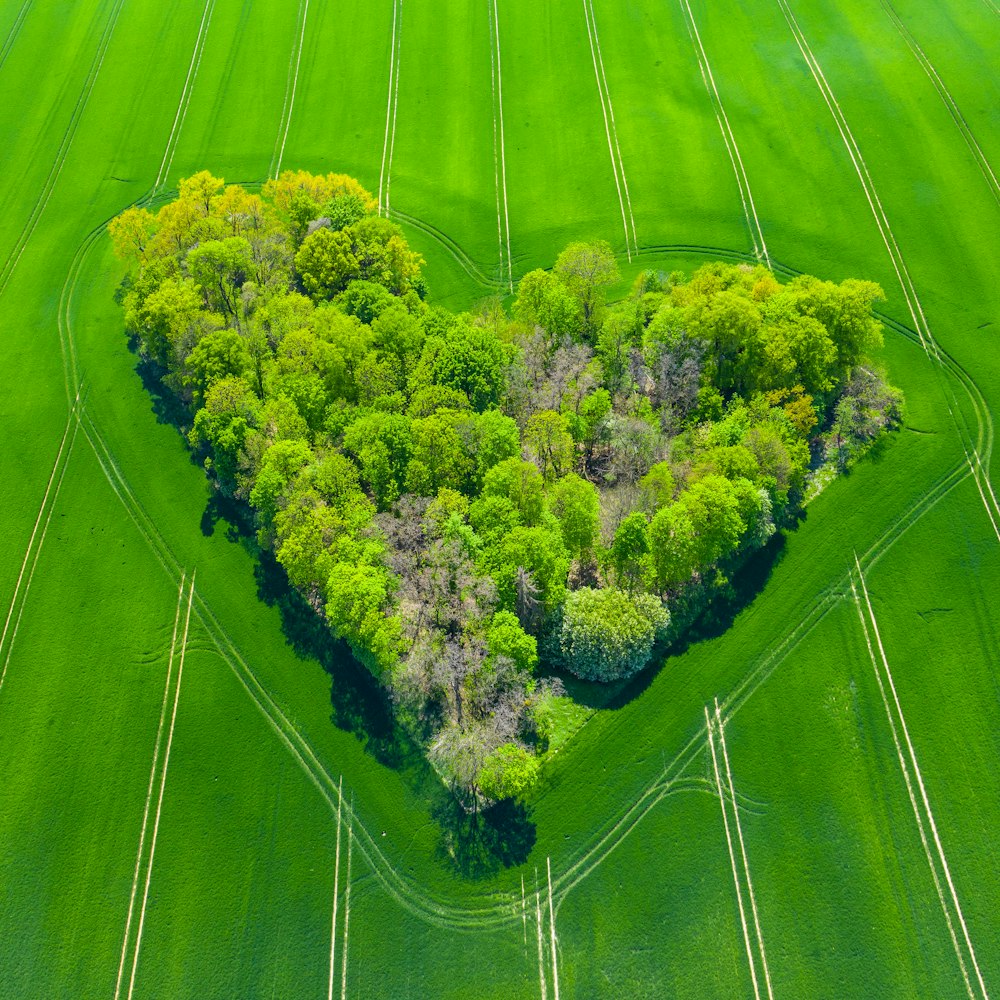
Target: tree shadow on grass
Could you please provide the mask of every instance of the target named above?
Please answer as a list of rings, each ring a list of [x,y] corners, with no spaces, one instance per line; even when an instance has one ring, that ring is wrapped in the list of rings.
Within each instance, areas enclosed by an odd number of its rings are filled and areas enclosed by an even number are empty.
[[[181,435],[185,435],[185,426],[190,422],[191,416],[189,411],[173,392],[164,385],[162,379],[164,372],[157,364],[137,354],[137,343],[130,343],[130,347],[137,356],[135,370],[151,402],[151,407],[158,423],[170,425],[176,428]]]
[[[446,792],[433,808],[432,813],[442,832],[438,855],[465,877],[471,879],[487,878],[506,868],[523,864],[527,859],[536,841],[536,828],[526,807],[513,799],[507,799],[481,810],[469,811],[455,795]]]
[[[267,604],[279,608],[285,639],[299,658],[316,660],[331,677],[332,722],[339,728],[354,735],[378,762],[395,770],[411,770],[424,760],[422,753],[396,721],[389,699],[384,689],[352,655],[346,644],[334,639],[327,626],[314,609],[289,583],[283,569],[270,552],[260,550],[255,567],[259,598]],[[430,770],[424,763],[418,770]]]
[[[469,812],[429,765],[424,751],[396,719],[387,691],[352,654],[347,644],[336,640],[314,608],[292,586],[272,553],[259,549],[244,505],[213,491],[200,521],[203,534],[212,535],[220,522],[226,525],[227,540],[243,547],[255,557],[254,569],[258,599],[279,610],[284,638],[299,659],[317,661],[331,678],[331,722],[343,731],[351,733],[377,762],[399,773],[416,797],[428,804],[428,810],[440,829],[439,857],[459,874],[470,879],[484,878],[525,860],[535,841],[535,828],[522,804],[506,801],[474,814]]]
[[[722,588],[706,585],[692,590],[684,600],[670,607],[676,626],[673,636],[662,646],[654,650],[649,665],[633,677],[623,681],[607,683],[584,681],[559,668],[551,668],[543,672],[561,679],[569,695],[578,703],[593,709],[620,709],[635,699],[650,686],[669,656],[679,655],[696,643],[717,638],[731,628],[737,616],[751,604],[763,590],[784,555],[787,538],[785,532],[779,531],[762,547],[727,569],[728,581]]]

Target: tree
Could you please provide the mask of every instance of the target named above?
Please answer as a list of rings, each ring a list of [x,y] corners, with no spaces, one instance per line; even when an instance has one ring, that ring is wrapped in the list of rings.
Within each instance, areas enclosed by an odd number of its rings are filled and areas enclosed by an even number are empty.
[[[166,278],[145,298],[139,311],[139,334],[144,354],[164,368],[171,368],[183,363],[201,334],[208,332],[216,325],[216,318],[203,309],[203,301],[191,280]]]
[[[155,216],[145,208],[132,206],[110,221],[108,231],[112,239],[115,254],[119,259],[129,262],[138,262],[144,257],[146,249],[155,228]]]
[[[612,411],[612,399],[607,389],[600,388],[585,396],[580,402],[576,411],[566,414],[571,433],[575,441],[583,446],[585,463],[589,466],[594,457],[595,449],[607,439],[608,419]]]
[[[605,240],[591,243],[572,243],[556,259],[554,271],[579,302],[582,310],[583,327],[586,335],[591,336],[596,327],[596,319],[608,288],[620,280],[620,273],[611,247]]]
[[[241,237],[228,237],[221,240],[209,240],[191,249],[186,256],[186,266],[189,274],[204,290],[207,307],[217,308],[239,325],[239,291],[251,267],[251,249],[247,240]]]
[[[390,602],[392,591],[391,581],[385,570],[377,566],[339,562],[332,569],[325,588],[326,616],[335,634],[349,643],[355,655],[377,677],[388,671],[397,663],[401,647],[401,620],[396,616],[385,613]]]
[[[649,537],[652,560],[657,582],[661,590],[674,589],[689,581],[701,567],[694,524],[686,509],[678,503],[659,510],[649,525]]]
[[[515,614],[508,611],[496,611],[493,616],[486,634],[486,640],[489,656],[493,658],[503,657],[509,659],[523,674],[530,676],[538,661],[537,643],[535,638],[523,630]]]
[[[497,496],[507,498],[517,510],[524,525],[532,526],[538,523],[544,510],[544,486],[542,478],[535,464],[512,457],[501,462],[486,472],[482,492],[484,497]]]
[[[519,457],[521,449],[520,436],[516,422],[498,410],[488,410],[456,423],[456,429],[463,439],[465,449],[475,464],[472,485],[478,492],[481,488],[487,473],[502,461]]]
[[[263,406],[249,384],[242,378],[229,376],[213,382],[205,397],[204,404],[196,413],[188,439],[193,448],[206,447],[211,449],[211,455],[206,458],[206,468],[214,472],[225,494],[231,496],[235,488],[241,454],[248,435],[261,424],[263,417]]]
[[[539,326],[547,333],[550,342],[559,343],[562,339],[577,334],[583,322],[581,305],[561,280],[552,273],[539,269],[526,273],[518,284],[518,293],[512,310],[518,321],[528,326]]]
[[[605,386],[612,395],[629,389],[630,361],[633,348],[637,346],[642,328],[634,303],[627,307],[621,307],[610,313],[605,319],[597,336],[596,353],[602,364]]]
[[[748,526],[741,516],[740,504],[734,484],[720,476],[709,475],[692,485],[678,497],[677,503],[687,514],[694,532],[695,542],[694,552],[696,563],[699,567],[708,567],[735,550]]]
[[[223,190],[225,183],[223,179],[215,177],[207,170],[203,170],[187,178],[181,180],[179,186],[179,200],[193,206],[200,215],[205,216],[210,215],[214,198]]]
[[[200,340],[188,356],[182,383],[189,392],[196,407],[200,407],[208,390],[214,382],[227,377],[239,377],[249,372],[250,359],[245,340],[237,333],[229,328],[210,332]]]
[[[250,502],[256,508],[265,536],[273,521],[285,493],[296,475],[314,459],[313,453],[306,442],[299,440],[282,440],[274,443],[267,451],[250,495]]]
[[[479,786],[482,793],[487,799],[496,800],[521,797],[537,782],[539,774],[539,764],[537,758],[518,744],[510,742],[503,744],[490,753],[482,763],[479,773]]]
[[[670,503],[673,498],[675,489],[675,482],[670,463],[665,461],[654,464],[639,482],[641,508],[651,517],[660,509]]]
[[[439,413],[423,418],[414,419],[411,424],[413,440],[413,461],[419,464],[426,472],[427,479],[421,492],[430,486],[429,494],[435,494],[443,485],[460,491],[472,471],[472,463],[463,446],[453,420],[446,414]]]
[[[552,410],[546,410],[532,416],[529,420],[524,435],[524,444],[547,481],[571,471],[575,456],[575,445],[565,416]]]
[[[467,397],[474,410],[481,412],[497,406],[503,394],[505,361],[502,346],[492,331],[462,323],[450,332],[446,339],[435,339],[426,346],[422,361],[423,377],[434,383],[460,391]]]
[[[634,511],[621,521],[616,531],[608,556],[608,561],[617,585],[630,593],[640,585],[648,570],[650,547],[647,519],[641,511]]]
[[[629,594],[610,588],[600,589],[582,588],[567,595],[559,638],[559,645],[565,667],[586,680],[606,681],[622,680],[633,675],[644,667],[648,661],[657,637],[669,624],[669,614],[657,597],[646,594]]]
[[[429,748],[429,756],[459,790],[471,795],[473,808],[478,810],[480,795],[480,775],[485,763],[496,746],[497,740],[494,730],[488,723],[484,722],[468,726],[447,725],[436,735]]]
[[[562,532],[562,536],[570,555],[577,559],[581,559],[592,550],[599,536],[600,520],[600,498],[595,486],[574,473],[570,473],[552,485],[550,492],[550,503],[552,511],[558,519]]]
[[[484,554],[483,561],[496,582],[499,601],[503,609],[516,611],[520,603],[524,617],[520,616],[523,625],[531,604],[530,597],[547,613],[552,613],[562,604],[566,593],[566,581],[569,568],[569,556],[557,526],[516,527],[496,546]],[[526,584],[534,590],[534,597],[528,592]],[[524,581],[524,573],[530,574],[530,581]]]
[[[353,251],[350,237],[345,232],[322,228],[315,231],[304,240],[295,258],[295,266],[306,291],[317,301],[331,298],[339,292],[344,290],[351,281],[360,276],[359,262]]]

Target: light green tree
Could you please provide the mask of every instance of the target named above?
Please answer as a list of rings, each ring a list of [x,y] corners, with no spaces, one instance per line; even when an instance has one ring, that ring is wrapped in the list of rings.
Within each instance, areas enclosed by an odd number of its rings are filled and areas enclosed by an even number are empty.
[[[569,423],[564,415],[553,410],[543,410],[531,416],[525,429],[524,443],[546,480],[554,479],[570,471],[573,465],[576,453],[574,441],[569,429]]]
[[[539,779],[539,763],[536,757],[519,744],[510,741],[501,745],[487,756],[479,770],[479,789],[485,798],[495,800],[520,797],[527,793]]]
[[[559,637],[559,645],[566,668],[584,679],[600,681],[615,681],[632,676],[647,664],[657,637],[669,624],[669,614],[659,599],[649,594],[636,593],[631,595],[612,588],[599,589],[582,588],[567,595]]]
[[[599,536],[600,522],[600,497],[595,486],[574,473],[570,473],[554,483],[549,492],[550,507],[559,522],[567,549],[573,558],[580,559],[591,552]]]

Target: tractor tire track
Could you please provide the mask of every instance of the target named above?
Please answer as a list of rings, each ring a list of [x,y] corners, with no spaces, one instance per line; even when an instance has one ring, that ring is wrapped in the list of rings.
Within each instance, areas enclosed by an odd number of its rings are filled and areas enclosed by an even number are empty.
[[[34,0],[25,0],[18,12],[0,50],[0,69],[1,71],[19,35],[27,14]]]
[[[292,117],[298,84],[310,0],[304,0],[300,4],[299,12],[297,41],[290,57],[288,77],[284,102],[273,154],[268,173],[269,177],[277,178],[280,173]]]
[[[389,193],[394,146],[398,105],[398,90],[402,24],[402,0],[393,0],[393,12],[392,31],[390,43],[390,61],[387,96],[386,122],[380,172],[378,195],[378,210],[380,215],[390,216],[390,202]]]
[[[954,405],[949,407],[956,430],[964,446],[973,453],[977,468],[988,468],[993,442],[993,423],[989,408],[973,399],[977,425],[974,445],[972,431],[950,385],[942,376],[942,352],[934,337],[915,286],[859,145],[821,66],[787,0],[776,0],[804,60],[836,125],[858,177],[893,267],[921,345],[934,366],[942,389]],[[983,491],[983,501],[991,520],[1000,515],[1000,506],[990,488],[989,500]]]
[[[712,72],[711,66],[689,0],[679,0],[686,22],[701,74],[721,131],[739,188],[741,200],[755,256],[770,267],[770,260],[743,160]]]
[[[80,123],[101,70],[125,0],[115,0],[92,60],[82,88],[78,96],[49,172],[15,243],[0,270],[0,297],[2,297],[50,199],[61,174]]]
[[[159,169],[154,184],[146,201],[152,200],[166,182],[169,175],[180,136],[186,118],[195,81],[199,72],[205,45],[215,5],[215,0],[206,0],[187,73]]]
[[[509,205],[506,170],[501,51],[498,6],[500,0],[489,0],[490,42],[494,157],[498,236],[500,247],[499,285],[507,287],[509,293],[513,295],[513,265],[511,249],[509,215]],[[507,277],[504,281],[504,250],[506,254]]]
[[[631,262],[633,251],[638,251],[633,214],[614,116],[613,106],[607,82],[597,29],[596,18],[591,0],[582,0],[589,43],[595,76],[601,106],[609,152],[620,206],[626,249],[627,260]],[[632,228],[630,240],[629,223],[630,219]],[[628,206],[626,215],[626,201]]]
[[[851,589],[864,632],[867,647],[892,735],[898,761],[903,775],[922,844],[948,928],[950,936],[970,1000],[977,1000],[956,931],[952,916],[929,844],[925,824],[925,818],[929,823],[942,869],[949,887],[952,900],[983,999],[988,1000],[988,996],[939,837],[922,778],[900,705],[869,597],[860,562],[855,555],[857,579],[863,593],[866,616],[852,574]],[[893,714],[883,678],[870,638],[874,633],[886,679],[891,689],[898,716],[898,722],[908,748],[913,775],[902,750],[896,719]],[[926,814],[922,815],[914,789],[914,776],[919,787]]]
[[[193,571],[189,584],[188,598],[183,636],[180,645],[180,657],[174,691],[174,698],[161,775],[157,806],[153,826],[141,908],[140,911],[127,998],[132,1000],[133,996],[141,946],[156,846],[165,790],[170,757],[179,703],[183,670],[186,655],[194,589],[195,575]],[[116,1000],[119,994],[116,989]]]
[[[882,6],[900,35],[937,91],[969,148],[995,200],[1000,204],[1000,183],[989,161],[973,133],[961,110],[934,66],[892,5],[888,0],[881,0]]]
[[[135,901],[139,883],[148,826],[148,820],[162,744],[162,735],[166,720],[178,630],[183,600],[184,585],[186,581],[186,574],[182,574],[178,591],[173,629],[168,659],[168,665],[158,727],[154,744],[154,750],[147,793],[140,830],[140,837],[131,889],[118,971],[114,995],[114,1000],[119,1000],[131,934],[131,929],[134,913]]]

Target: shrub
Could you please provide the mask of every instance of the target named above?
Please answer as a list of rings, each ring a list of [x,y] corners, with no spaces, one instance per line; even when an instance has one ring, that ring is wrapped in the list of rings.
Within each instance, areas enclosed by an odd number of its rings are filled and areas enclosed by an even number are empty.
[[[659,599],[647,594],[630,595],[612,588],[598,590],[582,588],[569,594],[566,600],[559,638],[559,645],[565,666],[576,675],[587,680],[608,681],[619,680],[632,676],[646,665],[657,637],[669,624],[669,614]]]

